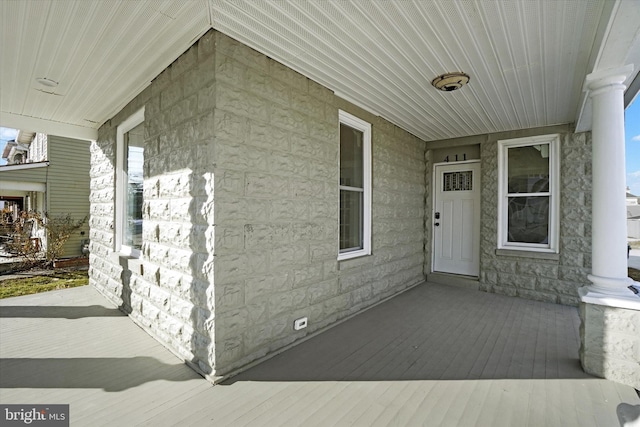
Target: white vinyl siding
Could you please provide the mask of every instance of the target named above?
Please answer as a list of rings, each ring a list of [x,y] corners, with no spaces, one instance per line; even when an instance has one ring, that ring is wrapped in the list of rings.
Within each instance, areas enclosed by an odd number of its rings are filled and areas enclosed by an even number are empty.
[[[89,216],[90,204],[89,200],[90,188],[89,182],[90,156],[90,141],[73,139],[52,135],[48,135],[48,156],[47,179],[48,185],[46,197],[47,201],[47,211],[50,217],[57,217],[69,215],[76,221],[86,217],[86,221],[79,230],[73,233],[65,244],[63,256],[68,257],[81,255],[82,241],[89,239]]]

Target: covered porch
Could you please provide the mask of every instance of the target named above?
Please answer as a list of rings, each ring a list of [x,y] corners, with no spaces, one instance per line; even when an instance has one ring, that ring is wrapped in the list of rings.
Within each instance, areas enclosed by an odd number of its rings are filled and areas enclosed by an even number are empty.
[[[3,2],[1,11],[7,28],[18,28],[1,36],[2,62],[11,65],[2,76],[0,125],[91,141],[91,282],[113,301],[128,303],[132,317],[163,343],[214,378],[306,336],[290,327],[297,320],[308,319],[311,332],[439,272],[477,276],[483,290],[581,306],[585,323],[580,353],[585,370],[639,387],[637,342],[618,340],[619,333],[636,340],[640,299],[630,292],[626,266],[624,111],[640,90],[640,6],[626,0],[550,1],[311,2],[201,1],[116,1],[112,3],[47,1]],[[503,324],[531,326],[522,317],[493,319],[497,324],[478,331],[487,314],[481,309],[469,324],[455,330],[461,318],[405,321],[417,326],[406,337],[439,338],[440,342],[389,355],[394,374],[413,377],[420,366],[439,366],[438,373],[458,369],[460,379],[476,373],[481,383],[511,378],[491,366],[518,372],[510,363],[526,366],[533,380],[541,368],[527,359],[549,331],[514,333],[513,349],[523,344],[522,357],[478,361],[491,337]],[[474,272],[437,268],[435,227],[451,229],[434,205],[436,163],[480,160],[481,166],[481,184],[480,211],[468,216],[477,226],[469,247],[483,258],[472,257]],[[508,153],[523,144],[529,147],[559,145],[559,156],[542,154],[551,173],[537,171],[538,178],[566,177],[568,182],[514,193],[508,191]],[[362,151],[363,187],[339,188],[340,127],[356,120],[373,138]],[[125,138],[144,127],[143,200],[131,214],[123,211]],[[352,211],[363,238],[345,247],[349,261],[339,253],[341,192],[355,190],[372,208]],[[520,220],[536,214],[532,227],[548,232],[509,239],[509,197]],[[134,248],[125,243],[129,223],[144,235]],[[324,349],[303,366],[319,367],[326,357]],[[447,77],[463,77],[452,85],[437,87]],[[378,337],[376,327],[374,345],[396,348]],[[462,297],[442,304],[459,308]],[[389,327],[392,339],[405,336]],[[520,165],[517,177],[531,175]],[[473,343],[465,352],[458,341]],[[625,354],[622,363],[610,355]],[[419,381],[437,381],[426,374]]]
[[[423,425],[479,425],[614,426],[640,418],[640,399],[633,388],[583,373],[578,359],[580,319],[576,308],[425,282],[215,386],[200,377],[90,287],[58,291],[0,301],[0,401],[5,404],[22,403],[70,404],[71,425]]]

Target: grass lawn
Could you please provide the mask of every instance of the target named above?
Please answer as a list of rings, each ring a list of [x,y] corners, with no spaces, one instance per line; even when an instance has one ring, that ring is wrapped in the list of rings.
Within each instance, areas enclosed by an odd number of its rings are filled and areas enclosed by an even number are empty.
[[[87,285],[88,283],[88,270],[75,270],[73,271],[57,271],[47,275],[41,275],[30,277],[0,280],[0,299],[17,296],[33,294],[53,290],[70,288]]]
[[[640,282],[640,270],[629,268],[628,271],[629,277],[630,277],[635,281]]]

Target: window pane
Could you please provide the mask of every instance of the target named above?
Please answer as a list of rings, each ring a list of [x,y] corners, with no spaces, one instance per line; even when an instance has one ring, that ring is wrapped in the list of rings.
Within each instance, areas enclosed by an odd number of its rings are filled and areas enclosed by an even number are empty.
[[[340,124],[340,185],[361,188],[363,188],[363,133],[346,125]]]
[[[549,144],[542,144],[523,147],[514,147],[508,149],[508,193],[537,193],[549,191]]]
[[[340,250],[362,249],[362,234],[363,226],[362,222],[363,192],[344,190],[340,190]]]
[[[473,190],[473,171],[465,171],[461,172],[448,172],[443,174],[443,187],[442,191],[446,192],[451,191],[469,191]]]
[[[532,243],[549,244],[549,202],[550,200],[548,196],[542,196],[540,197],[512,197],[508,199],[508,242]]]
[[[126,163],[127,187],[125,198],[126,207],[125,230],[123,244],[136,249],[141,249],[142,243],[142,213],[143,191],[144,138],[143,136],[144,128],[143,124],[140,124],[125,135],[125,139],[127,159]]]

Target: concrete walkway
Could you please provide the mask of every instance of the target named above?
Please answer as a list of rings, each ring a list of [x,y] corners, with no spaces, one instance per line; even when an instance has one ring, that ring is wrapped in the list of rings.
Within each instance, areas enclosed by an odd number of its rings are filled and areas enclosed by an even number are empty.
[[[640,417],[640,400],[633,388],[584,374],[577,358],[579,319],[575,308],[426,283],[367,311],[215,387],[200,377],[113,307],[90,286],[0,300],[0,402],[5,403],[71,404],[71,426],[148,426],[330,426],[353,425],[359,426],[416,425],[441,426],[618,426],[624,412]]]

